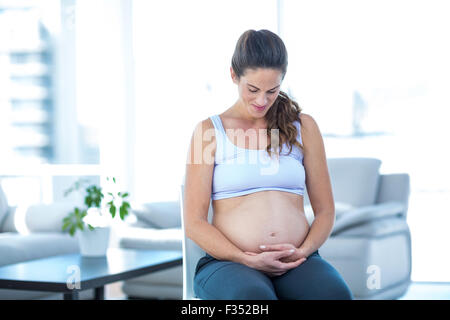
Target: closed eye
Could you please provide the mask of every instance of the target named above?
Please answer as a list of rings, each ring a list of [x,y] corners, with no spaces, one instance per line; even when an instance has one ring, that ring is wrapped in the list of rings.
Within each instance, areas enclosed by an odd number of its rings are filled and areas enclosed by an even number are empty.
[[[273,94],[277,91],[276,90],[274,91],[266,91],[270,94]],[[255,93],[259,91],[257,90],[253,90],[249,89],[250,92]]]

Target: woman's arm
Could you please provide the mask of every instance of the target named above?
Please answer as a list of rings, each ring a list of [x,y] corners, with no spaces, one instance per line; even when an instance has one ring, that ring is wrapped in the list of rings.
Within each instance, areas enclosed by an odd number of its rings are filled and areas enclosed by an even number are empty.
[[[314,119],[309,115],[305,114],[301,114],[302,132],[302,140],[304,148],[304,156],[303,163],[305,168],[306,178],[306,185],[310,201],[315,217],[308,234],[306,238],[299,248],[307,257],[317,250],[328,238],[331,233],[334,224],[335,216],[335,209],[330,178],[328,170],[326,156],[323,139],[318,126]]]
[[[186,167],[184,194],[184,212],[185,230],[187,237],[191,239],[195,242],[204,250],[212,256],[220,260],[228,260],[236,262],[243,263],[247,255],[232,243],[215,227],[208,222],[207,218],[211,195],[214,164],[214,159],[216,146],[214,134],[214,127],[210,119],[206,119],[197,124],[191,139],[191,143],[189,148]]]

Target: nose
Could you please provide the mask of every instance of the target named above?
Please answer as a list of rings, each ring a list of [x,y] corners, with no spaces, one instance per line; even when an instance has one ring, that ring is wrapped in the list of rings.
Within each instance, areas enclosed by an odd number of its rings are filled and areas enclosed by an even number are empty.
[[[255,101],[258,106],[264,106],[266,105],[268,101],[267,97],[265,93],[260,94],[257,98],[256,101]]]

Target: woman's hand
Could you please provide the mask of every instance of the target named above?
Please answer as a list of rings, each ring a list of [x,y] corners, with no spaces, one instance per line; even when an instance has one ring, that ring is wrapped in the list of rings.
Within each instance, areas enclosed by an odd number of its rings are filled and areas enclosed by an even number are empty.
[[[296,261],[303,258],[306,260],[307,258],[306,254],[301,248],[297,248],[293,245],[288,243],[284,244],[266,245],[264,245],[260,246],[261,251],[264,252],[284,251],[289,250],[294,250],[292,254],[288,256],[282,258],[280,261],[286,263]]]
[[[289,270],[296,267],[306,260],[306,258],[293,259],[291,256],[295,253],[295,248],[290,248],[286,250],[279,250],[267,251],[259,253],[249,252],[244,252],[249,256],[246,262],[248,266],[261,271],[270,276],[278,276],[283,274]]]

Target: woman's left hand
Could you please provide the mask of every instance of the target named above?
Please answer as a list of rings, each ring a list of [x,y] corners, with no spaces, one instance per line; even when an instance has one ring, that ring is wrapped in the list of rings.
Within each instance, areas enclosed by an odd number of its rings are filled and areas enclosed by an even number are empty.
[[[287,243],[285,244],[263,245],[259,246],[262,252],[273,251],[280,251],[293,249],[295,250],[293,254],[280,260],[282,262],[290,262],[295,261],[301,258],[307,258],[306,254],[301,247],[297,249],[294,245]]]

